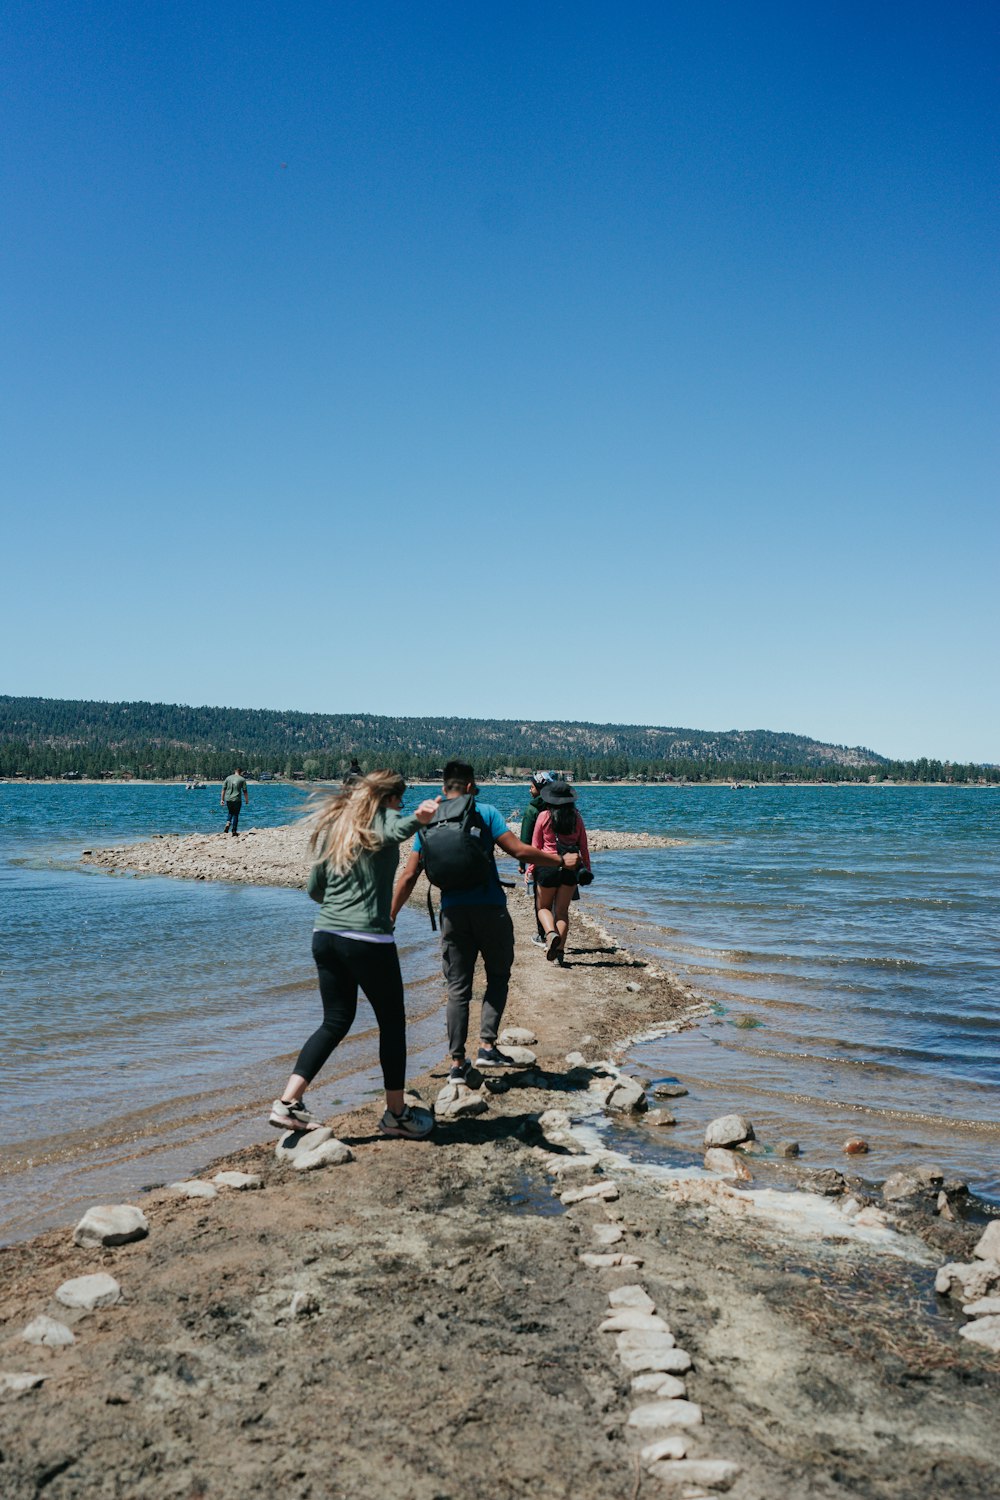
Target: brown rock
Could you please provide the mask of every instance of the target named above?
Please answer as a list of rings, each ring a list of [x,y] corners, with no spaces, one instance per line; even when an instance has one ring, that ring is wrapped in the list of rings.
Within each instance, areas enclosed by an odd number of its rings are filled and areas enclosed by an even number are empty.
[[[852,1156],[866,1154],[871,1150],[867,1141],[859,1137],[849,1139],[844,1143],[843,1150],[845,1154]]]

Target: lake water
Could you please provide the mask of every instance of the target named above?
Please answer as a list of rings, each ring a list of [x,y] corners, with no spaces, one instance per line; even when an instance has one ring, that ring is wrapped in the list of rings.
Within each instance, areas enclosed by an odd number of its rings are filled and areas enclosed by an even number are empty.
[[[599,855],[587,902],[606,909],[635,950],[677,973],[713,1003],[714,1015],[693,1031],[636,1046],[628,1064],[652,1077],[682,1077],[692,1094],[677,1106],[677,1131],[656,1132],[660,1157],[695,1161],[704,1119],[736,1108],[752,1117],[761,1138],[795,1137],[810,1164],[843,1166],[842,1140],[861,1133],[874,1148],[860,1169],[878,1178],[906,1162],[935,1160],[992,1198],[1000,1198],[996,1089],[1000,1076],[1000,792],[967,788],[611,788],[582,788],[580,806],[591,827],[660,832],[686,841],[677,847]],[[69,1218],[73,1207],[193,1171],[213,1155],[260,1137],[261,1113],[318,1014],[309,944],[313,906],[300,891],[115,877],[78,866],[81,849],[171,832],[202,831],[221,822],[217,788],[2,784],[0,788],[0,1082],[0,1240]],[[424,914],[406,910],[400,924],[400,949],[408,990],[414,1072],[442,1054],[438,957]],[[357,1029],[313,1095],[320,1108],[378,1091],[373,1019],[363,1006]],[[285,823],[302,805],[295,788],[253,785],[247,827]],[[523,788],[491,786],[483,795],[507,813],[524,805]]]

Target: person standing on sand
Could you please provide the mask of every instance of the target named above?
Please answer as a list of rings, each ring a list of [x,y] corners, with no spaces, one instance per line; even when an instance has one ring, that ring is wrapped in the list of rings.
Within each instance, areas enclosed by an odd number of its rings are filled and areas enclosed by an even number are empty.
[[[574,789],[564,780],[552,780],[541,789],[542,810],[534,825],[532,841],[536,851],[565,854],[567,869],[534,871],[538,920],[545,932],[546,958],[562,964],[568,935],[570,902],[576,894],[578,885],[592,880],[588,842],[584,822],[576,809]],[[578,854],[577,866],[569,867],[570,852]]]
[[[483,958],[487,983],[482,1005],[479,1048],[475,1066],[481,1068],[513,1066],[513,1061],[496,1046],[500,1023],[506,1005],[514,953],[514,931],[492,852],[497,845],[513,857],[558,869],[576,864],[578,856],[564,857],[532,849],[508,829],[502,814],[492,805],[475,802],[475,812],[490,866],[487,881],[470,889],[442,890],[441,919],[443,969],[447,987],[447,1027],[451,1065],[448,1082],[465,1082],[472,1064],[465,1057],[474,974],[478,956]],[[474,798],[478,789],[471,764],[452,759],[443,770],[443,799]],[[418,835],[394,892],[391,911],[393,919],[411,895],[421,870],[421,835]]]
[[[220,796],[220,805],[225,805],[227,809],[227,820],[223,832],[223,836],[231,831],[233,837],[238,836],[238,823],[242,805],[248,805],[248,787],[241,768],[237,767],[234,772],[225,779]]]
[[[537,771],[532,774],[529,784],[530,800],[521,820],[520,836],[521,842],[530,845],[535,824],[543,806],[541,799],[541,789],[555,779],[553,773],[548,771]],[[527,863],[523,859],[520,863],[520,869],[525,878],[525,886],[535,890],[536,925],[537,931],[530,941],[537,946],[545,946],[545,932],[538,917],[537,886],[528,873]]]
[[[323,1022],[304,1044],[282,1097],[274,1101],[269,1123],[284,1131],[316,1129],[316,1120],[303,1101],[306,1088],[354,1024],[359,987],[375,1012],[380,1034],[379,1052],[387,1105],[379,1127],[384,1135],[418,1139],[430,1133],[434,1119],[425,1111],[415,1111],[405,1104],[406,1035],[403,986],[390,909],[400,844],[433,818],[440,799],[425,799],[411,816],[400,816],[406,781],[396,771],[376,770],[320,800],[309,845],[319,857],[308,876],[307,892],[319,905],[312,942],[323,1009]]]

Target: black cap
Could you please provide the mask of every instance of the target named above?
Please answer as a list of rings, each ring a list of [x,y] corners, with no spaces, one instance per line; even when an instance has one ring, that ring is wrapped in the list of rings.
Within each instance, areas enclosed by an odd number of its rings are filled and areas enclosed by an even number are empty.
[[[552,806],[568,805],[575,801],[575,793],[571,785],[565,781],[559,780],[553,780],[542,787],[539,794],[541,801],[546,804]]]

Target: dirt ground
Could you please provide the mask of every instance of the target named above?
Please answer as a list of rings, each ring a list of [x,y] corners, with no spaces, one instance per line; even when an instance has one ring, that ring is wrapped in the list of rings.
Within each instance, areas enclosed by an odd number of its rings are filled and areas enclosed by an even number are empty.
[[[626,1419],[637,1399],[615,1356],[613,1335],[597,1332],[612,1286],[641,1281],[693,1361],[687,1395],[702,1406],[705,1424],[691,1431],[691,1456],[733,1459],[743,1467],[730,1493],[738,1500],[874,1497],[884,1500],[994,1499],[1000,1492],[999,1361],[969,1347],[932,1295],[933,1269],[842,1243],[795,1241],[692,1203],[676,1203],[641,1173],[618,1174],[619,1201],[562,1208],[545,1169],[540,1114],[579,1098],[591,1080],[563,1060],[572,1047],[594,1060],[625,1036],[684,1012],[691,1000],[595,929],[577,924],[566,969],[550,966],[527,941],[534,921],[520,892],[513,901],[519,953],[507,1022],[537,1032],[539,1068],[501,1084],[483,1117],[440,1126],[427,1142],[384,1141],[374,1134],[375,1106],[331,1121],[356,1160],[317,1172],[295,1173],[274,1162],[274,1137],[219,1164],[262,1174],[266,1187],[197,1202],[156,1190],[140,1199],[151,1225],[148,1239],[112,1250],[76,1249],[66,1228],[0,1254],[0,1370],[44,1373],[40,1388],[0,1396],[0,1493],[8,1500],[151,1496],[182,1500],[269,1495],[305,1500],[392,1496],[393,1500],[624,1499],[701,1492],[646,1475]],[[119,1305],[82,1316],[62,1310],[52,1295],[64,1278],[106,1268],[124,1287]],[[595,1247],[593,1225],[614,1221],[626,1231],[621,1247],[643,1258],[641,1269],[590,1269],[577,1256]],[[77,1343],[65,1351],[32,1347],[19,1338],[25,1323],[44,1312],[73,1325]],[[428,1101],[443,1081],[443,1071],[415,1082]]]

